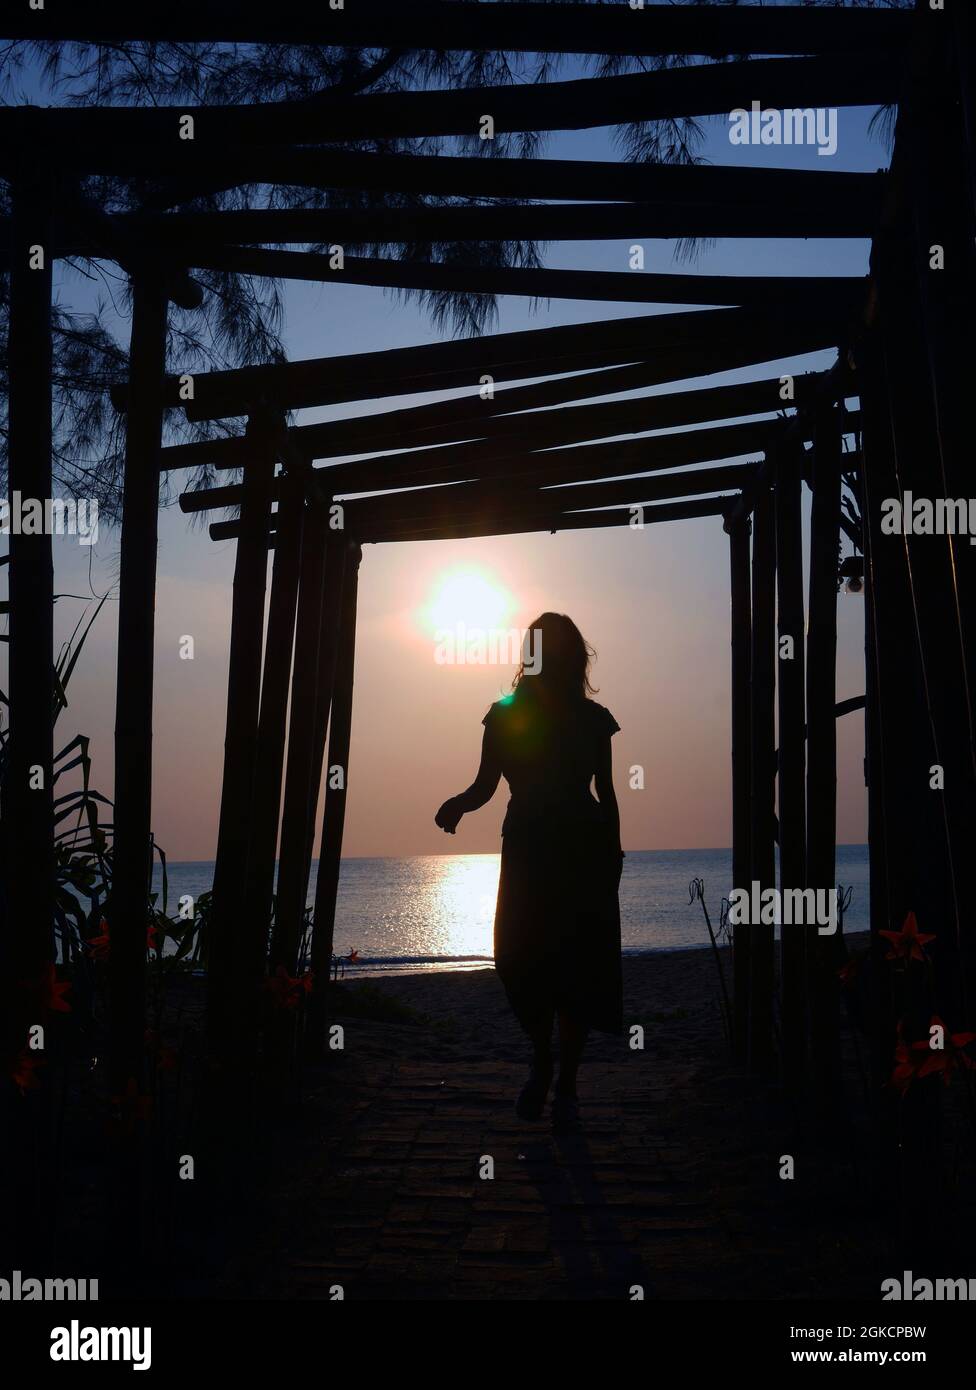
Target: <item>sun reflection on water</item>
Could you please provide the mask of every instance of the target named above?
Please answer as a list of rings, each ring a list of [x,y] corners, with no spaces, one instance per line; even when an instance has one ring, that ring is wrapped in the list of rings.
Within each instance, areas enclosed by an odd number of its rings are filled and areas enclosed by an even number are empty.
[[[472,854],[437,858],[432,861],[428,888],[427,914],[432,954],[458,956],[492,954],[492,932],[501,858],[496,854]]]

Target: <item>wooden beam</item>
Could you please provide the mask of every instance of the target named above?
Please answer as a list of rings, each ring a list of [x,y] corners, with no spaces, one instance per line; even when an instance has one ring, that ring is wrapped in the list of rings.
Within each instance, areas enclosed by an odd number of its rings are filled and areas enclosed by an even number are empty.
[[[776,438],[781,423],[775,419],[668,434],[546,448],[532,453],[520,447],[520,441],[478,441],[435,450],[417,450],[414,455],[390,456],[315,470],[314,483],[323,496],[347,496],[354,492],[478,479],[487,482],[530,476],[542,483],[557,484],[660,469],[744,455],[764,449]]]
[[[776,668],[775,595],[776,591],[774,514],[771,489],[759,490],[754,517],[752,572],[751,793],[751,879],[764,890],[775,887],[775,742],[774,719]],[[766,1075],[773,1069],[775,927],[756,921],[750,913],[749,936],[750,990],[749,1057],[752,1067]]]
[[[742,457],[770,447],[781,438],[782,421],[762,420],[743,424],[527,452],[488,441],[484,447],[478,443],[377,459],[314,470],[311,490],[321,501],[381,490],[437,487],[413,499],[401,493],[379,506],[428,505],[451,508],[466,495],[479,496],[477,489],[488,490],[522,480],[550,486],[630,477],[728,458]],[[225,538],[237,534],[233,522],[217,523],[211,530],[212,539]],[[412,459],[423,454],[418,464],[411,467]]]
[[[696,431],[615,445],[584,446],[507,460],[495,471],[469,483],[393,493],[383,497],[354,499],[344,504],[347,516],[381,517],[390,514],[450,514],[465,505],[490,506],[493,497],[503,501],[510,496],[527,495],[523,489],[531,484],[556,488],[565,483],[588,482],[599,488],[615,487],[632,496],[639,490],[651,495],[656,488],[700,490],[703,474],[696,470],[671,473],[658,480],[647,478],[648,473],[724,456],[731,457],[750,452],[744,446],[750,441],[759,449],[776,437],[771,431],[747,432],[741,426],[715,431]],[[237,519],[211,524],[210,535],[213,540],[231,539],[240,532]],[[751,486],[755,469],[715,469],[706,471],[710,475],[736,475]],[[584,491],[576,486],[560,495],[581,497]],[[320,491],[321,500],[332,500],[333,493],[323,486]],[[442,475],[433,481],[450,482]]]
[[[392,521],[436,523],[477,519],[488,520],[494,515],[512,515],[518,512],[530,519],[534,513],[578,510],[615,505],[637,505],[676,497],[696,495],[745,486],[755,472],[755,465],[747,464],[662,474],[654,477],[637,477],[579,485],[538,487],[533,474],[520,486],[475,483],[453,487],[397,493],[345,504],[345,524],[356,537],[368,537],[373,527]]]
[[[700,374],[751,361],[764,361],[835,346],[844,326],[828,315],[800,314],[785,307],[759,310],[728,308],[631,317],[484,336],[474,339],[194,375],[194,399],[184,402],[176,378],[168,384],[167,404],[185,408],[189,419],[200,420],[245,413],[250,401],[258,399],[287,410],[342,401],[469,386],[486,375],[498,382],[647,360],[656,353],[662,354],[660,382]],[[112,399],[124,403],[123,387]],[[677,360],[680,371],[668,366]]]
[[[492,115],[495,135],[541,130],[578,130],[639,121],[726,114],[758,100],[762,108],[793,109],[888,104],[899,99],[900,63],[887,53],[861,52],[809,58],[776,58],[692,66],[602,78],[441,91],[386,93],[352,96],[339,91],[302,102],[224,106],[38,108],[39,137],[71,159],[94,144],[174,142],[191,118],[196,148],[208,147],[219,155],[221,149],[242,144],[271,145],[392,138],[478,135],[484,113]],[[14,123],[12,108],[0,110],[0,144],[9,141]]]
[[[524,512],[488,519],[470,519],[432,524],[408,522],[392,522],[374,528],[362,543],[456,539],[492,536],[604,528],[633,525],[633,509],[628,506],[623,508],[574,512],[564,511],[527,518]],[[673,503],[642,507],[641,519],[644,527],[663,522],[694,519],[710,516],[723,516],[739,494],[731,493],[722,496],[691,499]]]
[[[359,568],[362,556],[361,548],[354,544],[346,553],[334,673],[334,689],[327,761],[329,772],[317,870],[311,953],[313,989],[309,1004],[307,1051],[312,1058],[321,1058],[325,1050],[327,1022],[327,995],[334,941],[334,926],[349,773]]]
[[[729,528],[731,608],[731,751],[732,773],[732,886],[737,889],[751,891],[751,658],[752,636],[750,561],[750,519],[746,515]],[[750,950],[750,927],[744,923],[733,926],[733,1051],[741,1062],[747,1060],[751,985]]]
[[[518,268],[497,268],[385,258],[345,256],[341,268],[328,253],[270,250],[260,247],[235,246],[193,247],[187,251],[187,261],[197,268],[264,277],[319,282],[355,284],[398,289],[623,303],[686,304],[757,307],[789,302],[824,308],[832,304],[839,317],[852,314],[868,283],[861,277],[713,276]]]
[[[495,16],[476,5],[420,0],[405,10],[398,0],[371,0],[339,9],[324,6],[310,10],[305,0],[279,0],[272,9],[257,10],[220,0],[195,0],[194,5],[175,8],[164,0],[143,0],[136,11],[124,0],[47,0],[43,10],[17,9],[4,17],[4,32],[10,39],[50,39],[105,43],[119,40],[330,45],[372,49],[381,41],[385,47],[412,49],[576,53],[655,56],[676,53],[721,56],[730,53],[835,53],[899,46],[908,40],[910,16],[893,12],[819,10],[808,8],[717,8],[704,14],[699,6],[650,4],[638,13],[582,4],[551,5],[543,15],[533,3],[506,3]]]
[[[542,434],[561,418],[581,424],[577,438],[612,437],[639,421],[642,430],[663,429],[784,410],[812,402],[824,374],[813,372],[793,377],[794,397],[784,401],[781,378],[647,396],[632,400],[549,411],[539,408],[576,391],[585,396],[606,390],[629,389],[654,372],[654,366],[636,366],[564,379],[538,387],[513,388],[484,400],[479,394],[445,402],[289,429],[288,438],[302,456],[317,459],[449,443],[465,440]],[[204,444],[175,446],[163,451],[164,469],[206,465],[219,469],[238,466],[242,455],[240,438]],[[239,505],[239,484],[181,494],[180,510],[194,512]]]
[[[806,797],[805,638],[800,459],[778,457],[774,493],[779,655],[777,666],[779,751],[777,756],[780,892],[806,887],[805,855],[806,847],[805,801]],[[780,931],[780,975],[782,1052],[784,1079],[791,1089],[797,1090],[804,1080],[806,1052],[806,981],[807,945],[805,927],[782,925]]]
[[[215,211],[180,211],[154,216],[143,213],[115,214],[108,219],[111,235],[138,242],[177,263],[199,263],[198,247],[264,242],[287,244],[327,243],[345,248],[356,245],[504,241],[585,241],[630,238],[657,239],[704,238],[869,238],[877,228],[883,186],[870,186],[868,195],[830,199],[826,192],[814,202],[751,202],[740,199],[711,202],[665,200],[617,203],[575,202],[426,207],[322,208],[285,208]],[[59,247],[60,254],[97,256],[109,254],[102,238],[68,233]]]
[[[822,198],[837,202],[849,197],[859,204],[873,205],[882,194],[887,174],[723,165],[677,165],[610,161],[492,158],[473,156],[394,154],[316,146],[236,146],[223,149],[218,163],[206,148],[197,149],[194,142],[182,142],[183,147],[126,145],[75,152],[76,172],[152,180],[141,205],[150,211],[170,208],[191,198],[249,184],[336,189],[435,196],[580,201],[668,201],[680,203],[738,202],[811,204]]]

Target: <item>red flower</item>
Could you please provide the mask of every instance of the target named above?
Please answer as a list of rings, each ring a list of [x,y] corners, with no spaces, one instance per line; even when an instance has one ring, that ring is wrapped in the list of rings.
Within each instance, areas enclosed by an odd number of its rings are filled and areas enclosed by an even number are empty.
[[[274,976],[267,981],[267,987],[276,1007],[287,1009],[295,1009],[299,1003],[303,993],[310,993],[312,986],[312,971],[306,971],[302,976],[297,978],[289,976],[284,967],[279,965]]]
[[[86,948],[94,960],[108,960],[110,953],[110,926],[104,917],[100,922],[100,934],[90,938],[86,944]]]
[[[976,1038],[976,1033],[959,1033],[949,1034],[938,1016],[933,1015],[930,1024],[930,1038],[921,1040],[913,1044],[913,1050],[920,1055],[917,1074],[920,1078],[931,1074],[941,1074],[945,1085],[949,1085],[952,1071],[976,1070],[976,1063],[963,1049]],[[942,1048],[932,1048],[931,1029],[936,1027],[942,1029]]]
[[[900,931],[880,931],[879,935],[888,939],[892,944],[892,948],[886,956],[887,960],[913,960],[923,961],[927,959],[923,948],[925,944],[935,939],[935,935],[919,933],[915,914],[912,910],[908,914]]]

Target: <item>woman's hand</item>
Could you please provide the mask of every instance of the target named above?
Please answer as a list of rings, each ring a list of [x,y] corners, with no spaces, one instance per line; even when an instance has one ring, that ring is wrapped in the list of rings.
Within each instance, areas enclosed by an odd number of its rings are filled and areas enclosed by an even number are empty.
[[[452,797],[442,804],[435,816],[435,824],[447,833],[454,834],[457,826],[464,813],[459,804],[460,797]]]

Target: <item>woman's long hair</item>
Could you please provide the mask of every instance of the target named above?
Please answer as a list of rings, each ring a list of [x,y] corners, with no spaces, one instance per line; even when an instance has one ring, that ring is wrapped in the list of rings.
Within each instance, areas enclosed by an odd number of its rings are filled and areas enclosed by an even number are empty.
[[[584,699],[596,690],[589,680],[590,664],[596,654],[573,621],[565,614],[545,611],[530,625],[525,641],[530,660],[527,664],[525,650],[512,684],[513,691],[523,695],[532,689],[536,682],[541,682],[547,692],[564,699]]]

